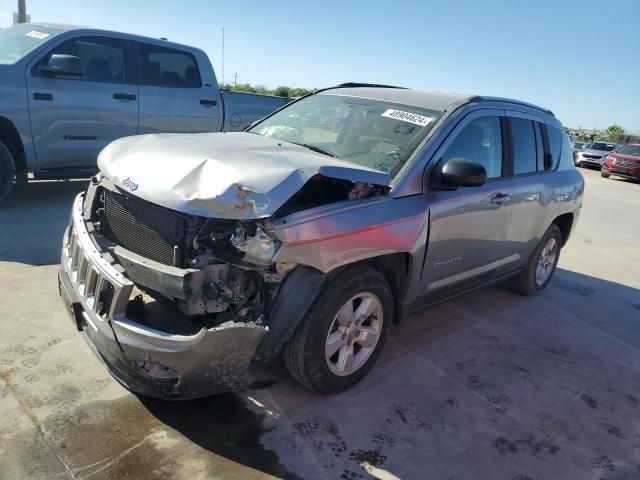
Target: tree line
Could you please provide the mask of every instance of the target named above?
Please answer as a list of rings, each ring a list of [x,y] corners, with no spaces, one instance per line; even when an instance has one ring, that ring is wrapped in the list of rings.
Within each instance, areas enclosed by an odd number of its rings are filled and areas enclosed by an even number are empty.
[[[295,98],[303,96],[311,92],[313,90],[302,88],[296,88],[285,86],[279,86],[274,89],[269,89],[263,85],[257,85],[253,86],[247,83],[241,84],[228,84],[220,85],[220,88],[233,91],[271,95],[288,98]]]
[[[611,142],[625,144],[640,141],[640,136],[628,132],[621,126],[615,123],[603,130],[581,131],[574,131],[573,134],[576,140],[581,141],[586,141],[603,140]]]

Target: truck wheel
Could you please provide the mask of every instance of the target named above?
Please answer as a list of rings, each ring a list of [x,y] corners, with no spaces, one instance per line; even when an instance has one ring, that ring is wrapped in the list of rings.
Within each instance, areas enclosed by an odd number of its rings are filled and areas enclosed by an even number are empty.
[[[393,315],[393,298],[387,281],[381,273],[369,266],[358,266],[345,270],[329,281],[283,350],[284,363],[293,378],[310,390],[320,393],[334,393],[347,389],[361,380],[373,366],[383,347]]]
[[[524,271],[510,278],[509,281],[510,288],[514,291],[523,295],[534,296],[542,292],[550,280],[555,270],[559,259],[562,242],[562,235],[558,226],[554,223],[549,228],[536,248],[530,258]]]
[[[4,144],[0,142],[0,202],[2,202],[8,195],[11,191],[15,182],[16,177],[14,160],[12,154]]]

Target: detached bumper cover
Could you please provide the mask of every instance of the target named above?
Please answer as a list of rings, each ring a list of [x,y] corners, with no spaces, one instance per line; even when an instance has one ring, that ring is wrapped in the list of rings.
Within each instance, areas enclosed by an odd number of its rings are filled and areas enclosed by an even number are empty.
[[[72,319],[91,347],[116,379],[132,392],[163,398],[192,398],[239,389],[245,385],[247,370],[256,348],[267,329],[254,324],[228,322],[215,328],[203,329],[192,335],[176,335],[150,328],[126,317],[126,309],[134,284],[119,271],[97,248],[91,239],[82,217],[83,193],[75,198],[69,227],[65,233],[59,275],[60,293]]]

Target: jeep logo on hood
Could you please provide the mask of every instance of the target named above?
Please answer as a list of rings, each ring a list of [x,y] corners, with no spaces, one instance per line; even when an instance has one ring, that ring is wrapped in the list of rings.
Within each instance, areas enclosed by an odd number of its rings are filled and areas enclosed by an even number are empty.
[[[121,185],[128,188],[132,191],[136,191],[137,190],[139,185],[128,177],[127,178],[121,181]]]

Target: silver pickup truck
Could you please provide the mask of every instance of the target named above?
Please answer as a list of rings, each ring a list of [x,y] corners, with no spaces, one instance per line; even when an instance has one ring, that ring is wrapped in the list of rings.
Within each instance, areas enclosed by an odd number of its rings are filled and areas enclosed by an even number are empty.
[[[36,178],[65,178],[81,176],[88,177],[97,171],[96,161],[99,151],[115,139],[138,134],[166,132],[205,132],[240,131],[253,122],[287,103],[288,99],[280,97],[221,91],[212,66],[206,54],[199,49],[160,40],[119,33],[64,25],[26,24],[0,30],[0,201],[8,194],[15,181],[25,181],[29,171]]]
[[[514,100],[424,92],[382,86],[347,84],[309,95],[272,114],[242,133],[178,135],[145,135],[113,141],[99,156],[100,171],[75,201],[63,242],[59,279],[60,293],[74,324],[117,379],[134,392],[166,398],[188,398],[241,388],[251,359],[269,361],[281,354],[291,375],[309,389],[324,393],[341,391],[359,381],[372,368],[392,324],[406,312],[506,278],[515,292],[531,296],[542,292],[552,276],[561,252],[578,220],[585,184],[573,164],[571,144],[560,122],[547,110]]]

